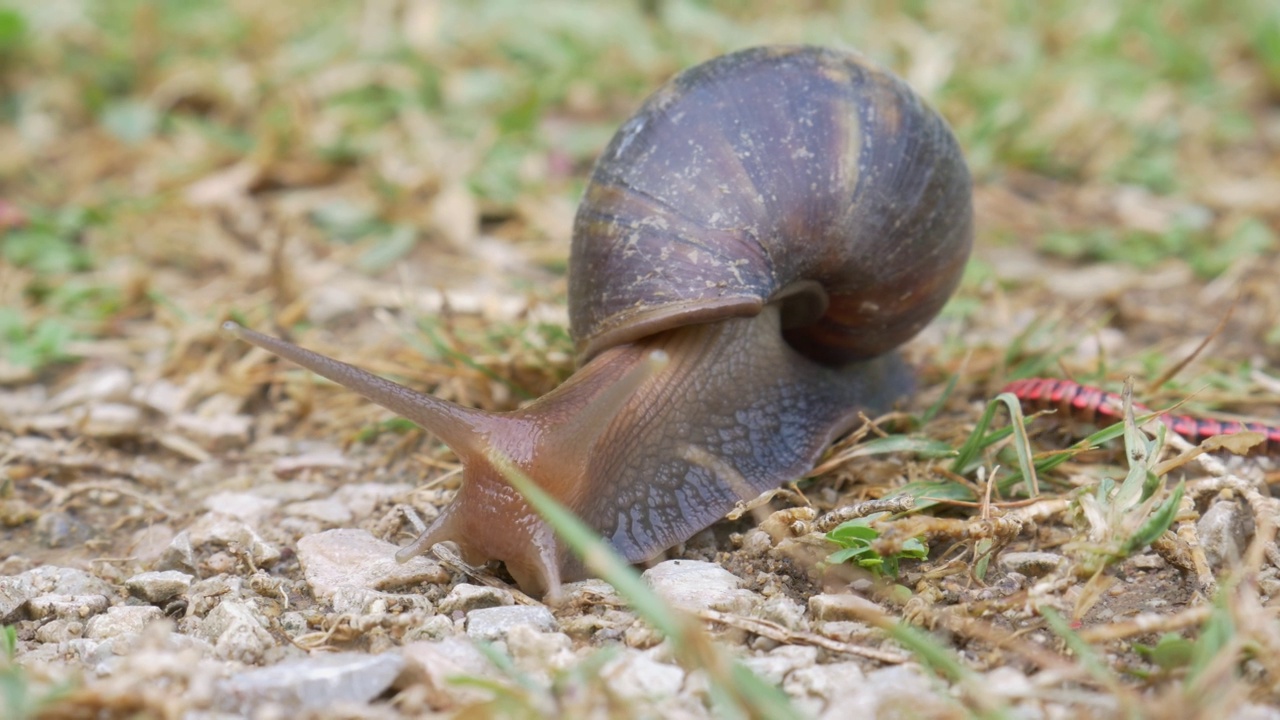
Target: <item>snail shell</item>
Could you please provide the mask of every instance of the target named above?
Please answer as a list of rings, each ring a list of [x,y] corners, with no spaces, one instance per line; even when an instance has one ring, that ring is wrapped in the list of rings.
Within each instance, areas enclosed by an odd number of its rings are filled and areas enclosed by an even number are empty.
[[[849,53],[810,47],[763,47],[723,56],[684,72],[654,94],[617,133],[598,162],[577,215],[571,254],[570,326],[586,359],[605,348],[687,323],[757,315],[765,304],[781,302],[789,343],[812,358],[832,365],[879,355],[911,338],[937,313],[958,284],[972,241],[971,182],[960,149],[944,121],[898,78]]]
[[[646,560],[716,521],[737,503],[807,473],[832,439],[849,429],[860,411],[881,411],[910,390],[910,374],[891,350],[914,335],[938,312],[958,282],[971,247],[971,189],[963,158],[945,123],[901,81],[852,54],[810,47],[765,47],[722,56],[681,74],[653,95],[614,137],[595,168],[576,219],[570,261],[570,319],[582,366],[566,383],[530,405],[510,413],[487,413],[447,403],[274,338],[228,324],[237,336],[289,358],[417,422],[447,442],[465,464],[463,482],[454,500],[421,536],[397,555],[410,557],[443,540],[454,540],[470,562],[501,560],[525,590],[555,593],[561,583],[587,572],[493,464],[495,453],[506,458],[605,537],[632,563]]]

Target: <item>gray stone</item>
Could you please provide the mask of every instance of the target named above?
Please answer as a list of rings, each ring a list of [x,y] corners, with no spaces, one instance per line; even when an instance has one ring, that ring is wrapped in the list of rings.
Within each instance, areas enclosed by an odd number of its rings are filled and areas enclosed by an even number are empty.
[[[1247,703],[1235,709],[1231,716],[1232,720],[1280,720],[1280,709],[1263,705],[1252,703]]]
[[[858,621],[868,617],[881,614],[885,611],[878,604],[859,595],[850,593],[842,594],[822,594],[811,596],[808,601],[809,611],[815,619],[825,622]]]
[[[192,413],[183,413],[171,417],[170,423],[173,428],[208,451],[219,452],[246,446],[249,441],[253,419],[250,415],[225,413],[204,416]]]
[[[576,657],[572,649],[572,641],[567,635],[557,632],[542,632],[529,625],[518,624],[510,628],[505,636],[508,652],[519,668],[549,682],[552,672],[565,669],[576,663]]]
[[[643,578],[649,586],[669,603],[678,608],[695,613],[706,609],[745,614],[750,612],[762,599],[756,594],[740,588],[741,580],[717,564],[690,560],[667,560],[643,572]]]
[[[234,546],[241,552],[247,552],[255,565],[261,567],[274,563],[280,556],[280,551],[268,544],[247,524],[216,512],[212,512],[201,517],[184,532],[189,533],[192,547],[210,551]]]
[[[657,661],[650,652],[628,650],[602,668],[601,673],[608,683],[610,690],[626,701],[637,702],[673,697],[679,693],[685,684],[685,671],[678,666]]]
[[[770,684],[781,685],[786,677],[796,670],[816,666],[818,653],[817,648],[812,646],[804,646],[782,645],[761,656],[745,658],[742,662],[757,675]]]
[[[940,692],[918,666],[902,665],[879,669],[866,674],[861,683],[851,684],[847,678],[837,678],[835,700],[820,717],[833,719],[853,716],[876,717],[895,713],[910,712],[913,716],[928,717],[937,717],[954,709],[954,700]],[[868,708],[859,715],[858,706]]]
[[[261,661],[267,651],[276,644],[268,629],[268,622],[249,602],[225,600],[211,611],[200,626],[200,634],[212,644],[219,658],[251,664]]]
[[[406,671],[407,681],[427,689],[427,701],[434,710],[447,710],[484,701],[492,697],[492,693],[485,689],[452,683],[451,678],[463,676],[480,679],[500,680],[502,676],[498,670],[469,640],[459,637],[453,637],[433,642],[416,642],[405,645],[401,650],[407,663]]]
[[[422,622],[406,630],[403,638],[404,642],[437,641],[459,634],[462,630],[455,622],[445,615],[437,614],[427,618]]]
[[[507,606],[477,609],[466,614],[466,634],[473,639],[492,642],[503,639],[512,628],[521,625],[528,625],[541,632],[551,632],[557,629],[556,619],[545,606],[534,605],[530,606]]]
[[[79,638],[56,643],[48,643],[37,646],[21,654],[21,664],[29,667],[41,664],[53,666],[70,666],[74,664],[87,664],[103,643],[102,641]]]
[[[105,614],[95,616],[89,620],[85,627],[84,636],[89,639],[102,640],[119,637],[128,637],[140,634],[148,624],[165,620],[161,609],[151,606],[116,606],[108,609]]]
[[[400,497],[412,491],[413,487],[407,484],[400,483],[394,484],[372,483],[352,483],[341,486],[334,494],[334,498],[344,504],[355,517],[366,517],[372,514],[380,504]]]
[[[335,447],[329,447],[299,455],[295,455],[278,458],[273,464],[273,474],[281,478],[292,478],[305,471],[315,469],[321,470],[328,469],[355,469],[355,464],[345,458],[340,449]]]
[[[303,711],[321,711],[339,704],[364,704],[381,694],[390,687],[405,665],[405,659],[396,653],[369,654],[346,652],[324,655],[316,655],[243,672],[219,682],[215,695],[218,710],[251,714],[255,708],[269,703],[281,706],[290,715]]]
[[[449,581],[449,573],[434,561],[421,556],[415,557],[404,563],[397,562],[394,556],[399,547],[376,538],[366,531],[353,529],[335,529],[301,538],[297,544],[297,553],[307,582],[318,599],[332,600],[340,593],[350,594],[352,587],[361,591],[385,591],[425,583],[443,583]]]
[[[106,402],[126,399],[134,383],[133,375],[127,368],[116,366],[105,366],[78,377],[73,384],[50,399],[46,407],[50,410],[57,410],[93,402]]]
[[[457,612],[465,613],[478,609],[512,605],[516,602],[509,591],[499,588],[461,583],[451,589],[448,595],[439,602],[438,607],[439,612],[446,614]]]
[[[11,623],[21,619],[26,610],[27,603],[30,599],[46,595],[79,596],[98,595],[110,598],[115,595],[113,587],[108,583],[82,570],[53,566],[45,566],[30,570],[14,576],[0,576],[0,623]]]
[[[125,585],[131,594],[154,604],[162,603],[186,592],[195,578],[191,575],[173,570],[155,572],[146,572],[138,574],[125,581]]]
[[[867,713],[864,706],[848,707],[838,704],[837,697],[860,685],[864,678],[863,672],[856,662],[842,662],[798,668],[788,674],[782,684],[782,688],[802,715],[808,717],[817,717],[825,711],[849,710],[849,714],[841,715],[831,712],[827,717],[875,718],[874,712]]]
[[[799,603],[784,595],[779,594],[766,599],[756,611],[756,615],[793,631],[808,631],[808,626],[804,609]]]
[[[258,494],[245,492],[221,492],[209,496],[204,500],[203,505],[208,510],[246,522],[254,522],[270,515],[281,503],[276,499],[264,497]]]
[[[1215,572],[1229,570],[1239,562],[1254,532],[1253,516],[1240,503],[1230,500],[1220,500],[1213,503],[1195,525],[1206,557]]]
[[[1006,570],[1019,573],[1028,577],[1042,577],[1059,569],[1067,562],[1065,557],[1054,552],[1004,552],[999,557],[999,565]]]
[[[110,602],[104,595],[71,595],[49,594],[28,600],[27,611],[31,619],[41,620],[54,618],[83,621],[94,615],[107,611]]]
[[[336,499],[329,498],[303,501],[292,503],[283,508],[284,513],[291,516],[315,520],[327,525],[340,525],[349,524],[353,519],[353,514],[348,507]]]
[[[67,512],[55,511],[40,514],[34,525],[36,537],[42,546],[48,548],[70,548],[82,545],[94,536],[94,529],[82,520]]]
[[[186,530],[175,535],[170,543],[161,553],[157,565],[162,570],[195,570],[194,550],[192,546],[190,535]]]
[[[118,403],[96,403],[86,407],[77,420],[77,429],[85,436],[108,439],[130,438],[138,436],[144,426],[142,410],[134,406]]]
[[[60,643],[65,642],[83,637],[85,627],[83,622],[70,619],[54,619],[37,628],[34,638],[41,643]]]

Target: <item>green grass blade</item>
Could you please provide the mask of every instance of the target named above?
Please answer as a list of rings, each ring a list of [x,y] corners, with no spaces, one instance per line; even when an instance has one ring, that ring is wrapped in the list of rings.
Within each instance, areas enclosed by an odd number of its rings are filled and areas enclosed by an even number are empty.
[[[702,631],[696,621],[669,607],[613,548],[580,519],[543,490],[504,456],[492,449],[488,456],[490,461],[582,560],[589,569],[610,584],[629,601],[637,614],[670,639],[687,670],[702,669],[707,671],[713,694],[721,697],[725,706],[752,718],[800,718],[787,697],[777,688],[761,680],[735,660],[730,659],[703,637],[696,637]]]

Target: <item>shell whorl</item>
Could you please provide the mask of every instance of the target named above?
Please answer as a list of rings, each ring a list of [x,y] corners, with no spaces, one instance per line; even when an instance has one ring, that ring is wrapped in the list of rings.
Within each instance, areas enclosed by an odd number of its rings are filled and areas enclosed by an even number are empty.
[[[616,134],[597,164],[574,223],[569,294],[571,328],[583,362],[604,349],[677,326],[756,314],[768,303],[781,303],[787,342],[815,361],[835,365],[879,355],[908,340],[936,315],[959,281],[972,241],[971,181],[958,145],[943,120],[903,82],[852,53],[809,47],[763,47],[725,55],[683,72],[654,94]]]

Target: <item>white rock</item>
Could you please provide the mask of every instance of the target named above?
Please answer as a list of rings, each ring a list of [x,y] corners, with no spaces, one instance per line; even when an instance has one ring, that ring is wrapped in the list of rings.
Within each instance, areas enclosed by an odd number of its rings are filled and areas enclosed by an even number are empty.
[[[841,594],[822,594],[811,596],[808,602],[809,612],[815,619],[826,622],[855,621],[871,616],[877,616],[883,613],[883,608],[871,601],[859,595],[851,593]]]
[[[125,581],[125,586],[131,594],[154,604],[162,603],[187,591],[195,578],[191,575],[173,570],[165,571],[140,573]]]
[[[72,595],[51,594],[29,599],[27,609],[28,615],[33,619],[40,620],[48,618],[56,618],[82,621],[94,615],[105,612],[109,605],[108,597],[101,595]]]
[[[128,369],[117,366],[108,366],[92,371],[88,374],[79,376],[76,382],[49,401],[47,410],[58,410],[91,402],[110,402],[126,399],[134,384],[132,374]]]
[[[982,682],[982,686],[993,693],[1012,701],[1028,698],[1034,698],[1036,694],[1036,689],[1024,672],[1013,667],[1005,666],[996,668],[986,673],[986,679]]]
[[[838,717],[877,717],[874,713],[855,714],[863,708],[832,706],[835,699],[843,696],[863,682],[864,674],[856,662],[844,662],[798,668],[788,674],[782,684],[783,690],[792,700],[795,707],[805,716],[816,717],[825,710],[848,710],[850,714]]]
[[[262,660],[266,651],[275,645],[274,639],[267,629],[268,624],[255,607],[244,601],[224,600],[205,617],[199,633],[212,644],[218,657],[222,659],[254,664]]]
[[[77,429],[83,434],[89,437],[110,439],[137,437],[143,429],[143,414],[139,408],[129,405],[117,403],[95,403],[84,408],[76,423]]]
[[[276,562],[280,556],[280,551],[268,544],[248,525],[230,517],[215,512],[205,514],[183,532],[189,533],[191,546],[205,550],[207,545],[216,548],[236,547],[241,551],[247,551],[256,566],[261,567]]]
[[[284,507],[282,511],[291,516],[312,519],[328,525],[343,525],[350,524],[354,516],[350,509],[343,503],[335,499],[318,499],[292,503]]]
[[[443,614],[458,612],[466,613],[476,609],[514,605],[515,601],[512,595],[509,591],[499,588],[461,583],[450,590],[447,596],[438,602],[438,611]]]
[[[85,626],[82,621],[67,619],[54,619],[40,626],[35,633],[35,640],[40,643],[62,643],[83,637]]]
[[[1002,568],[1030,577],[1042,577],[1062,567],[1067,561],[1064,556],[1054,553],[1038,551],[1030,551],[1026,552],[1007,552],[1000,554],[999,563]]]
[[[134,636],[142,632],[149,623],[164,621],[163,612],[158,608],[151,606],[116,606],[108,609],[105,614],[95,616],[89,620],[85,627],[85,637],[89,639],[102,640],[124,636]]]
[[[338,448],[330,448],[316,452],[279,458],[272,464],[273,472],[277,477],[290,478],[308,469],[354,469],[356,465],[346,458]]]
[[[1207,559],[1214,570],[1219,572],[1230,569],[1238,563],[1254,532],[1254,525],[1252,517],[1238,502],[1231,500],[1220,500],[1212,504],[1195,525]]]
[[[545,606],[535,605],[531,606],[507,606],[476,609],[466,614],[466,634],[473,639],[492,642],[503,639],[512,628],[521,625],[528,625],[539,631],[550,632],[557,630],[557,624],[555,618]]]
[[[818,653],[817,648],[810,646],[802,646],[782,645],[761,656],[744,658],[742,663],[771,685],[781,685],[786,677],[794,671],[816,665]]]
[[[376,538],[366,531],[353,529],[335,529],[301,538],[297,544],[297,553],[307,582],[318,599],[330,599],[345,588],[380,591],[396,589],[424,583],[443,583],[449,581],[449,574],[435,562],[422,556],[415,557],[404,563],[397,562],[394,556],[399,547]]]
[[[160,379],[148,384],[133,387],[130,392],[130,398],[133,402],[141,404],[167,416],[177,414],[187,402],[191,393],[186,389],[182,388],[167,380]]]
[[[141,528],[133,534],[126,553],[141,565],[149,565],[158,560],[176,536],[173,528],[166,524],[158,523]]]
[[[602,668],[601,674],[608,682],[609,688],[623,699],[632,702],[650,701],[675,696],[684,686],[685,673],[683,669],[675,665],[660,662],[654,659],[649,652],[627,650],[619,657],[611,661]]]
[[[195,570],[195,560],[190,533],[184,530],[173,537],[168,546],[163,550],[156,566],[163,570]]]
[[[115,596],[115,590],[110,584],[81,570],[54,566],[43,566],[12,576],[0,576],[0,623],[11,623],[20,619],[26,608],[26,604],[30,599],[46,595],[83,596],[97,595],[109,598]]]
[[[667,560],[643,572],[643,579],[661,596],[675,607],[694,612],[708,609],[726,612],[747,613],[760,602],[760,597],[754,593],[740,589],[741,580],[717,564],[690,560]]]
[[[353,483],[345,484],[334,493],[334,498],[344,504],[355,517],[365,517],[371,515],[380,503],[402,497],[413,490],[413,486],[402,483],[391,484],[375,483]]]
[[[805,617],[805,610],[799,603],[784,595],[779,594],[765,599],[756,612],[757,616],[773,622],[793,631],[809,631],[808,623]]]
[[[451,683],[450,678],[462,676],[484,679],[501,679],[498,669],[468,640],[459,636],[435,642],[416,642],[405,645],[401,651],[407,663],[406,674],[409,681],[427,688],[427,700],[434,710],[446,710],[487,700],[493,696],[490,691],[472,686],[464,686]]]
[[[365,704],[388,689],[404,667],[405,659],[398,653],[369,654],[345,652],[325,655],[316,655],[243,672],[219,682],[215,694],[217,707],[222,711],[252,714],[254,708],[269,703],[282,706],[290,717],[301,711],[323,711],[342,704]]]
[[[220,492],[209,496],[204,500],[203,505],[208,510],[246,522],[254,522],[269,516],[281,503],[277,500],[246,492]]]
[[[243,414],[220,413],[206,416],[192,413],[183,413],[171,417],[170,424],[174,429],[206,450],[217,452],[243,447],[248,444],[253,420],[251,416]]]
[[[542,632],[529,625],[516,625],[508,630],[505,637],[508,651],[517,666],[526,672],[534,674],[540,678],[549,681],[552,672],[565,669],[575,664],[577,659],[572,649],[572,641],[567,635],[557,632]]]
[[[826,686],[831,694],[826,696],[825,709],[817,716],[822,720],[834,720],[852,717],[878,717],[906,712],[912,716],[927,717],[944,716],[954,709],[954,701],[938,693],[931,682],[917,666],[893,666],[873,671],[864,675],[854,673],[857,664],[851,662],[828,665],[820,665],[794,672],[789,680],[805,673],[824,672]],[[784,690],[789,691],[790,683],[784,683]]]

